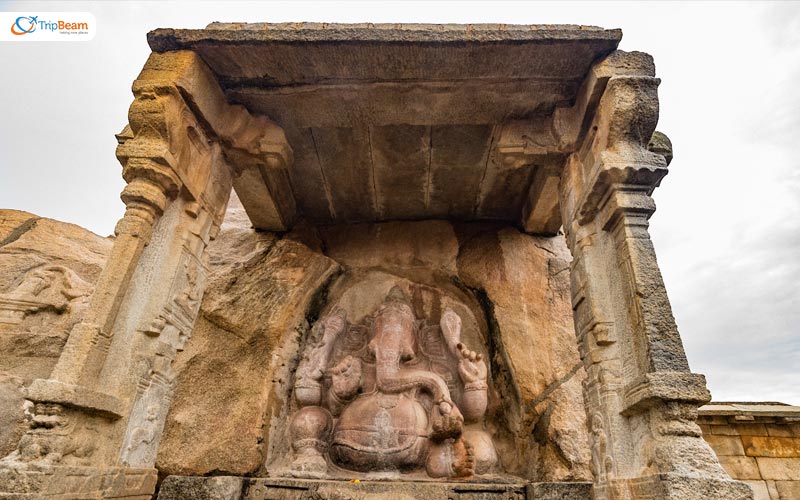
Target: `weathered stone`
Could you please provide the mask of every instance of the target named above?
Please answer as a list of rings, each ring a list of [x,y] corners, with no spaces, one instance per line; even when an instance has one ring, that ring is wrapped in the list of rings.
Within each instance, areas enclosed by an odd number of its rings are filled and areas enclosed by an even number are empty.
[[[560,239],[531,237],[510,228],[478,234],[464,243],[458,258],[459,276],[468,287],[478,290],[484,298],[486,311],[491,317],[496,354],[508,368],[509,396],[515,400],[519,413],[510,415],[512,428],[516,434],[512,449],[501,451],[504,460],[513,460],[521,444],[537,449],[536,477],[546,480],[580,480],[589,478],[586,424],[580,384],[584,376],[575,341],[571,312],[568,305],[569,289],[568,284],[569,254]],[[519,455],[513,470],[531,473],[530,464]]]
[[[556,482],[552,483],[533,483],[528,486],[528,500],[589,500],[591,497],[591,483],[587,482]]]
[[[160,485],[158,496],[158,500],[240,500],[242,492],[243,478],[230,476],[212,477],[168,476]]]
[[[710,435],[705,437],[706,442],[710,445],[716,454],[722,456],[745,456],[741,438],[737,436]]]
[[[733,425],[735,426],[736,433],[742,436],[767,436],[768,434],[766,425],[763,423],[737,423]]]
[[[722,465],[732,478],[745,480],[752,486],[757,498],[773,499],[780,498],[776,484],[776,477],[788,482],[800,481],[800,468],[795,462],[798,458],[798,441],[793,429],[796,419],[800,414],[800,407],[776,403],[713,403],[700,408],[700,420],[709,431],[703,435],[714,447]],[[742,441],[743,454],[737,446],[729,446],[729,439],[738,439]],[[737,453],[737,455],[726,455],[722,453]],[[763,458],[771,459],[762,462],[758,461]],[[764,481],[752,481],[763,477]]]
[[[171,476],[164,481],[157,500],[303,500],[311,498],[321,500],[418,500],[422,499],[439,500],[453,499],[466,500],[522,500],[529,498],[540,500],[589,500],[586,483],[547,483],[532,485],[541,496],[528,497],[525,484],[509,482],[501,483],[472,483],[467,486],[463,483],[441,481],[430,482],[365,481],[357,482],[272,478],[192,477],[179,477]],[[241,489],[234,494],[229,494],[235,483]]]
[[[418,269],[430,272],[438,272],[452,275],[456,275],[456,260],[459,250],[459,243],[452,225],[445,221],[425,221],[417,223],[394,222],[379,224],[358,224],[321,229],[321,236],[326,246],[326,255],[345,266],[360,268],[378,267],[390,270],[402,269],[407,270]]]
[[[800,458],[785,458],[763,457],[755,457],[758,464],[759,470],[762,478],[768,480],[797,480],[798,472],[800,469]]]
[[[779,500],[792,500],[800,498],[800,480],[796,480],[792,481],[776,481],[775,485],[779,495]]]
[[[0,391],[3,401],[0,408],[0,456],[4,456],[14,450],[28,423],[24,410],[29,404],[23,404],[23,388],[37,378],[46,378],[57,361],[72,327],[82,319],[95,281],[111,250],[112,242],[77,226],[13,210],[0,210]]]
[[[113,243],[112,239],[100,237],[91,232],[76,225],[57,221],[14,210],[0,209],[0,287],[0,291],[8,290],[21,280],[29,270],[42,265],[60,265],[70,269],[83,279],[91,283],[96,280],[110,253]]]
[[[26,423],[24,417],[24,411],[25,403],[23,391],[24,387],[22,378],[12,376],[7,374],[0,373],[0,456],[5,456],[16,448],[16,444],[22,436],[26,428]]]
[[[751,457],[719,455],[720,463],[727,473],[733,478],[745,480],[756,480],[761,479],[760,473],[755,459]]]
[[[507,499],[585,497],[590,475],[592,499],[724,500],[753,498],[746,484],[731,480],[701,436],[697,408],[711,399],[702,376],[690,371],[646,228],[655,208],[651,194],[666,174],[672,145],[654,130],[659,116],[655,65],[648,54],[616,51],[620,31],[576,26],[451,25],[340,25],[215,24],[204,30],[159,30],[149,35],[153,52],[134,84],[128,124],[117,137],[125,207],[109,253],[79,254],[98,242],[57,233],[59,252],[52,262],[37,252],[63,227],[21,212],[0,216],[0,263],[15,270],[0,277],[0,342],[14,346],[16,358],[59,355],[58,362],[27,387],[26,430],[13,451],[0,461],[0,495],[15,498],[149,498],[158,472],[238,477],[167,479],[162,494],[176,498],[397,498]],[[772,403],[748,410],[733,402],[703,426],[748,422],[737,434],[706,432],[706,437],[737,474],[749,475],[741,439],[749,436],[748,451],[775,454],[755,460],[770,497],[797,471],[791,437],[765,435],[761,425],[789,421],[797,415]],[[17,379],[9,379],[11,437],[20,411]],[[346,479],[360,473],[364,483],[289,479],[285,476]],[[65,347],[40,336],[52,330]],[[29,367],[19,363],[11,370],[18,375]],[[512,227],[551,237],[530,237]]]
[[[777,481],[771,480],[766,480],[765,482],[771,499],[778,498],[780,498],[780,494],[777,487]]]
[[[745,450],[745,455],[753,457],[760,456],[785,458],[789,458],[793,457],[800,458],[800,438],[770,437],[743,435],[742,440]]]
[[[297,353],[298,337],[306,329],[306,315],[311,314],[314,300],[338,268],[335,262],[290,239],[276,240],[276,236],[253,232],[235,200],[218,237],[209,247],[212,258],[211,276],[191,342],[175,361],[180,374],[156,464],[162,474],[205,474],[215,471],[244,475],[258,472],[265,458],[265,445],[272,412],[279,412],[287,397],[289,370]]]
[[[767,485],[765,481],[761,480],[744,480],[742,481],[751,488],[753,492],[753,500],[773,500],[771,496]]]
[[[439,326],[419,323],[405,292],[396,285],[364,325],[348,323],[345,309],[338,308],[315,325],[295,375],[294,392],[299,409],[291,420],[292,444],[295,454],[290,473],[298,477],[331,477],[326,461],[351,471],[400,473],[424,468],[430,477],[468,477],[493,470],[497,459],[491,437],[481,430],[487,406],[487,367],[482,354],[471,350],[462,341],[461,318],[449,307],[442,312]],[[469,435],[464,424],[477,424]],[[476,471],[476,456],[479,460],[480,471]]]

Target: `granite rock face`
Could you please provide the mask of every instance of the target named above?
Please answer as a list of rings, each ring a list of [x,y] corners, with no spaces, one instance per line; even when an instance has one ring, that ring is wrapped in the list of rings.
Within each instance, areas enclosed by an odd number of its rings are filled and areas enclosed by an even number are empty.
[[[538,481],[580,481],[590,479],[586,423],[581,392],[582,372],[573,333],[567,281],[569,257],[562,238],[531,237],[511,228],[488,224],[454,224],[444,221],[398,222],[319,227],[299,223],[291,233],[256,232],[234,194],[219,235],[208,247],[210,275],[191,340],[174,362],[178,377],[155,464],[162,475],[252,475],[280,471],[291,451],[287,430],[293,406],[292,382],[313,321],[341,307],[353,324],[364,321],[394,286],[406,290],[416,317],[437,325],[448,308],[461,317],[463,342],[487,361],[489,375],[488,408],[479,432],[491,435],[499,460],[492,473],[507,473]],[[13,291],[32,268],[64,265],[90,287],[104,263],[112,242],[72,226],[14,211],[4,211],[0,263],[6,267],[4,289]],[[1,438],[10,452],[24,428],[23,387],[35,377],[46,377],[80,311],[83,298],[78,284],[78,297],[64,306],[46,306],[24,322],[57,322],[57,342],[25,344],[29,358],[3,353],[8,373],[2,378],[2,398],[17,409],[2,415],[10,423]]]
[[[535,472],[528,472],[541,481],[582,480],[590,477],[585,415],[580,385],[585,376],[580,360],[574,334],[569,296],[569,253],[562,239],[529,236],[509,228],[477,234],[463,245],[458,258],[459,275],[467,286],[478,291],[490,320],[496,353],[504,359],[508,372],[503,374],[510,391],[505,393],[513,400],[508,417],[513,438],[503,456],[516,456],[515,472],[524,475],[530,464],[526,451],[534,456]]]
[[[56,362],[73,325],[81,319],[94,284],[110,252],[113,241],[96,235],[78,226],[36,216],[23,211],[0,209],[0,456],[4,456],[14,449],[25,428],[27,416],[23,389],[36,378],[47,378]]]
[[[237,475],[255,474],[262,468],[266,433],[270,426],[271,411],[278,411],[287,398],[290,369],[296,362],[299,337],[307,327],[306,315],[314,315],[315,299],[330,278],[338,272],[338,264],[288,237],[280,239],[271,234],[254,232],[234,197],[219,236],[209,247],[211,275],[191,340],[184,351],[178,355],[175,365],[179,375],[176,390],[167,419],[156,465],[163,474],[205,474],[222,471]]]

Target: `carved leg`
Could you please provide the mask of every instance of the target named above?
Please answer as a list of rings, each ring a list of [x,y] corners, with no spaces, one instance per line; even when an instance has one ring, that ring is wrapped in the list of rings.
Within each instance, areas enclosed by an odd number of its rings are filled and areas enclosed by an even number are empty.
[[[301,409],[295,414],[290,427],[292,446],[295,453],[295,458],[292,464],[292,475],[296,477],[315,478],[325,477],[327,470],[327,463],[323,455],[328,446],[332,424],[332,417],[328,411],[318,406],[309,406]]]

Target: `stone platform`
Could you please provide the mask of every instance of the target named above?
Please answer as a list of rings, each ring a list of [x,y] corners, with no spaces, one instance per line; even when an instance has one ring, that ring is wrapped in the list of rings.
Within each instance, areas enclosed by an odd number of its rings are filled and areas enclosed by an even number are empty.
[[[589,500],[591,496],[591,483],[586,482],[558,483],[484,483],[462,482],[394,481],[362,481],[357,483],[344,481],[268,478],[247,478],[231,476],[206,477],[188,476],[168,476],[162,484],[158,496],[158,500],[382,500],[560,500]]]

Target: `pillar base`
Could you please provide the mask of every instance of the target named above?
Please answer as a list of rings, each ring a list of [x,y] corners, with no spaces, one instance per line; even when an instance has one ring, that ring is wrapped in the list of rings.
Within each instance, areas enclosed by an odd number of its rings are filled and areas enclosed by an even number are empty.
[[[679,475],[675,474],[659,474],[627,479],[617,479],[594,487],[594,499],[625,499],[630,498],[638,500],[753,500],[753,492],[747,484],[730,479],[726,479]]]
[[[101,468],[69,466],[20,464],[20,466],[4,466],[0,468],[0,500],[32,500],[36,499],[59,500],[74,500],[92,498],[113,498],[131,500],[151,500],[157,481],[157,470],[153,468],[145,468],[141,469],[118,467]]]

